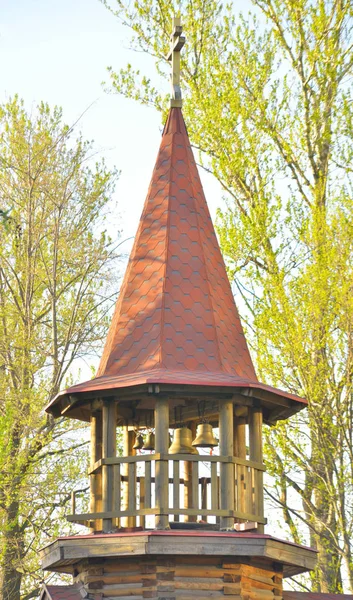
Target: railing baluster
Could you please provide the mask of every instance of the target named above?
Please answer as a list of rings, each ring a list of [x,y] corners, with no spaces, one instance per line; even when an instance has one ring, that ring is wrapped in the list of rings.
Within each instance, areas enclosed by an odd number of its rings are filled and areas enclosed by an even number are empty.
[[[140,501],[139,505],[140,509],[146,508],[145,507],[145,477],[140,476]],[[145,528],[145,517],[144,515],[140,515],[140,519],[139,524],[144,530]]]
[[[198,509],[199,507],[199,500],[198,495],[199,489],[199,485],[198,470],[199,464],[197,461],[193,461],[192,464],[192,508],[194,509]]]
[[[217,510],[219,505],[218,504],[218,484],[217,467],[217,463],[212,461],[211,466],[211,509],[213,510]]]
[[[128,479],[129,483],[128,494],[128,510],[131,511],[136,512],[136,465],[135,461],[128,464]],[[132,525],[135,526],[135,518]]]
[[[201,508],[203,509],[207,509],[207,477],[202,477],[201,479],[200,477],[201,489]],[[202,513],[201,519],[206,522],[208,521],[207,515],[203,514]]]
[[[152,480],[151,473],[151,461],[147,461],[146,463],[145,461],[145,508],[151,508],[151,478]]]
[[[179,509],[180,507],[180,463],[178,460],[174,460],[173,463],[173,508]],[[180,519],[179,515],[174,515],[174,521],[179,521]]]
[[[117,512],[121,510],[121,475],[120,464],[116,464],[115,466],[114,464],[114,498],[113,509]],[[119,526],[120,519],[116,517],[115,522],[116,527],[120,527]]]
[[[246,488],[245,493],[246,499],[245,512],[250,513],[252,512],[252,484],[251,469],[247,467],[246,469],[245,467],[245,482]]]

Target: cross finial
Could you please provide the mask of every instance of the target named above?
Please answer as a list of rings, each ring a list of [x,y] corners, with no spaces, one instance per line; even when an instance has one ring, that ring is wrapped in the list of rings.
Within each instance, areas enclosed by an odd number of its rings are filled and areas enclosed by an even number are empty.
[[[185,43],[185,37],[181,36],[182,32],[181,19],[178,17],[174,17],[172,23],[171,46],[167,59],[172,62],[172,75],[171,79],[172,85],[172,93],[170,103],[171,107],[182,107],[182,100],[180,84],[180,52]]]

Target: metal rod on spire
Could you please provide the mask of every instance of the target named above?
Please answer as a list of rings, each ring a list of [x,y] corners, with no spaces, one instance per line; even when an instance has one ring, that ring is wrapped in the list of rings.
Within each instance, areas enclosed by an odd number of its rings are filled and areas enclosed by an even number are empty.
[[[185,43],[185,37],[181,36],[182,32],[181,19],[178,17],[174,17],[172,23],[171,46],[167,59],[172,62],[172,77],[171,75],[172,91],[170,105],[172,107],[176,107],[180,108],[182,105],[182,99],[180,83],[180,52]]]

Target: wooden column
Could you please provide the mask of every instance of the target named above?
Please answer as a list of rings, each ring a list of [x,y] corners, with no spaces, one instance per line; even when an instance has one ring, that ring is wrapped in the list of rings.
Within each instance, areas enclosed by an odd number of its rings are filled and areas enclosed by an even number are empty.
[[[136,491],[136,479],[135,475],[130,482],[129,473],[129,466],[126,462],[122,467],[122,474],[126,479],[122,485],[122,510],[129,510],[129,498],[131,495],[132,488]],[[123,457],[131,456],[135,456],[136,452],[133,448],[135,438],[134,431],[129,429],[128,422],[123,427]],[[121,518],[121,527],[134,527],[136,523],[136,518],[132,516]]]
[[[234,456],[244,459],[246,459],[246,417],[236,417],[234,420]],[[246,472],[246,467],[237,464],[236,469],[237,492],[236,505],[237,510],[248,513],[246,505]]]
[[[92,471],[96,462],[102,458],[102,415],[101,411],[93,411],[91,417],[90,460],[90,470]],[[102,475],[101,471],[90,475],[90,513],[102,512]],[[102,520],[96,520],[92,528],[94,531],[102,529]]]
[[[220,401],[219,418],[219,439],[220,455],[223,456],[233,457],[233,404],[230,400]],[[221,463],[220,468],[220,506],[221,510],[234,510],[234,463]],[[234,517],[222,516],[220,520],[220,530],[234,530]]]
[[[262,440],[262,424],[263,422],[262,407],[254,407],[249,409],[249,442],[250,460],[258,462],[262,464],[263,463]],[[255,471],[256,475],[254,478],[254,492],[255,496],[254,509],[257,514],[264,517],[264,502],[263,479],[263,471]],[[264,533],[264,525],[259,523],[257,529],[259,533]]]
[[[112,457],[116,456],[116,403],[111,399],[103,399],[102,420],[102,458]],[[103,465],[102,470],[102,488],[103,512],[111,512],[113,508],[114,473],[113,469],[113,465]],[[112,530],[112,518],[103,518],[103,532],[107,532]]]
[[[184,461],[184,504],[185,508],[193,508],[192,494],[193,484],[193,463],[189,461]],[[196,436],[196,430],[197,426],[195,421],[188,423],[188,427],[192,432],[192,439],[194,440]],[[197,515],[186,515],[185,518],[185,522],[197,522]]]
[[[156,516],[156,529],[169,529],[169,516],[167,511],[169,502],[169,485],[168,460],[156,460],[155,467],[155,492],[156,508],[162,512]],[[157,454],[167,454],[169,446],[169,404],[167,398],[157,398],[155,408],[155,450]]]

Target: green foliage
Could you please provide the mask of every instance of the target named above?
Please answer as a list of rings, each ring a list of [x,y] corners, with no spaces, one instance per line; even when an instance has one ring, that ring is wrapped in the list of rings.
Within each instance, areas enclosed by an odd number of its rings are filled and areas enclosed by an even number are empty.
[[[5,600],[33,597],[43,575],[38,570],[38,548],[59,533],[58,525],[74,487],[79,485],[87,466],[84,431],[81,425],[59,419],[55,421],[44,412],[45,405],[77,375],[77,359],[91,358],[106,334],[107,314],[112,302],[109,290],[112,281],[110,271],[116,252],[106,232],[104,222],[117,173],[100,162],[90,167],[91,144],[73,136],[73,130],[63,124],[61,110],[41,104],[32,115],[26,111],[22,102],[15,98],[0,108],[0,189],[2,210],[9,216],[6,223],[0,223],[1,242],[0,255],[0,546],[2,596]]]
[[[136,47],[154,56],[158,78],[168,77],[167,53],[173,12],[181,12],[187,43],[182,55],[184,113],[191,139],[205,168],[214,174],[227,193],[227,209],[218,213],[218,232],[231,276],[243,298],[243,318],[248,324],[260,378],[309,399],[308,411],[266,432],[267,465],[272,478],[271,499],[282,508],[286,530],[295,542],[307,542],[319,550],[319,566],[311,581],[313,590],[337,592],[353,587],[352,539],[353,459],[352,392],[353,352],[352,255],[353,245],[352,158],[353,138],[352,83],[353,60],[353,8],[350,0],[284,0],[253,0],[253,14],[235,15],[233,5],[211,0],[183,0],[175,4],[169,1],[138,0],[133,4],[119,0],[109,9],[132,30]],[[166,108],[151,81],[144,79],[131,68],[111,74],[113,91],[152,105],[164,113]]]

